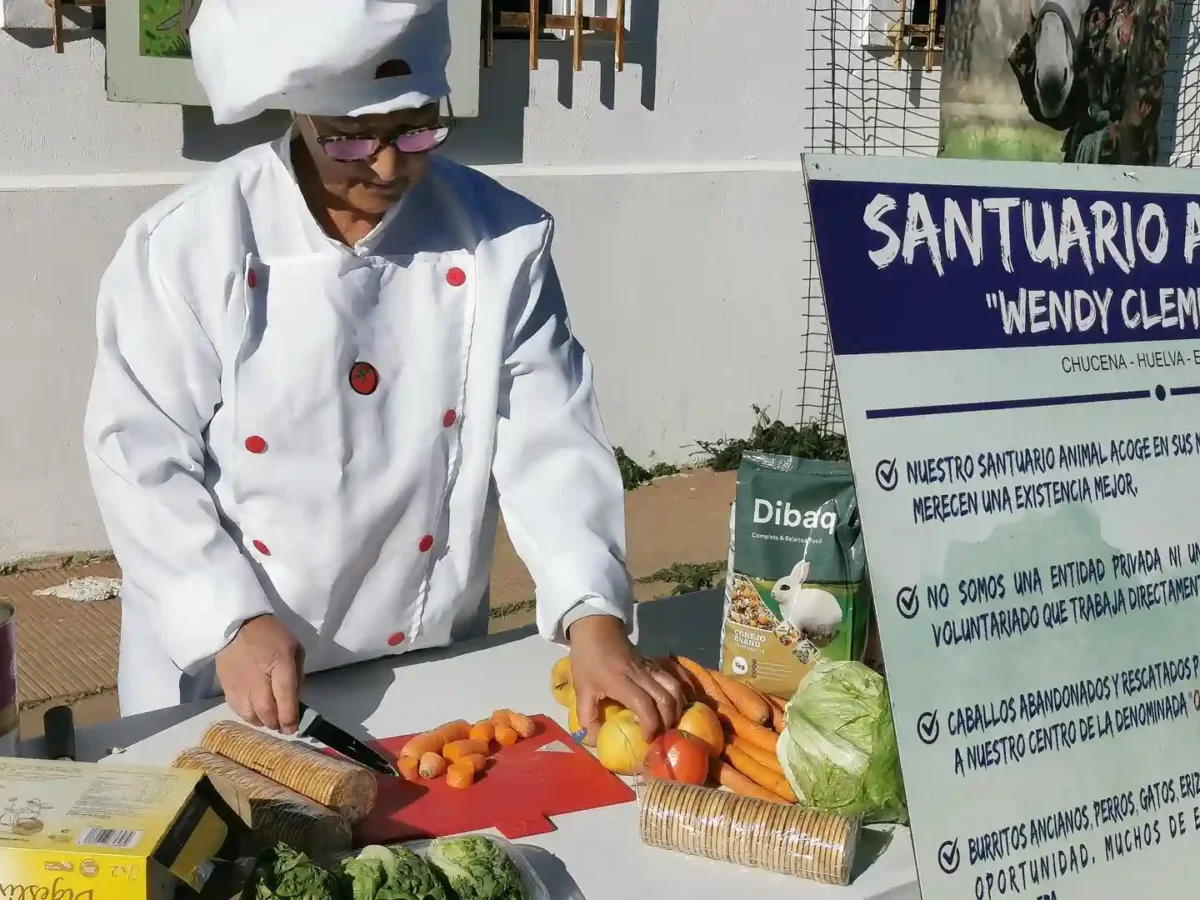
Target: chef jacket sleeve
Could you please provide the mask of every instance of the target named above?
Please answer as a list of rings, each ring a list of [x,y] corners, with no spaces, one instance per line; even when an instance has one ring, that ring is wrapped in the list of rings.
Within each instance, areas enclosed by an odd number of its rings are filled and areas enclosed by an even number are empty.
[[[571,332],[562,291],[551,255],[553,221],[547,221],[539,250],[531,256],[520,289],[529,295],[514,304],[514,320],[510,326],[511,341],[502,376],[493,474],[506,527],[515,548],[536,583],[538,631],[549,640],[564,641],[562,617],[580,602],[624,621],[628,630],[633,624],[633,595],[625,560],[624,494],[620,471],[602,424],[595,397],[590,359]]]
[[[162,644],[180,670],[193,671],[226,645],[246,619],[271,611],[271,606],[241,550],[221,523],[213,496],[204,484],[204,432],[220,400],[220,360],[193,307],[161,278],[146,235],[130,232],[101,281],[97,315],[98,352],[84,427],[85,452],[101,515],[127,585],[149,599]]]

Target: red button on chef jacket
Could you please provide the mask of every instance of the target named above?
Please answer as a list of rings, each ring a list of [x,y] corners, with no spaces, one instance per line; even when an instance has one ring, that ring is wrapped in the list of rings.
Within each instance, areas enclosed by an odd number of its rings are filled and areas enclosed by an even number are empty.
[[[251,545],[261,554],[265,556],[270,556],[270,552],[266,544],[259,540],[254,540]]]
[[[366,362],[359,361],[352,366],[349,375],[349,383],[355,392],[362,395],[369,395],[375,392],[379,383],[379,375],[374,366]]]
[[[245,447],[247,451],[253,454],[260,454],[265,452],[267,448],[267,443],[263,437],[256,435],[251,435],[245,439]]]
[[[247,284],[249,288],[254,289],[257,284],[257,277],[256,272],[251,268],[247,273]]]
[[[422,537],[418,545],[419,551],[423,553],[427,552],[433,548],[434,540],[432,536],[428,534]]]
[[[403,643],[405,639],[405,634],[402,632],[397,632],[389,635],[387,642],[389,646],[396,647]]]
[[[444,427],[449,428],[455,424],[457,420],[457,414],[455,410],[452,409],[445,412],[443,418],[443,423]]]
[[[447,271],[446,278],[448,284],[454,287],[462,286],[466,280],[465,272],[460,267],[453,267]]]

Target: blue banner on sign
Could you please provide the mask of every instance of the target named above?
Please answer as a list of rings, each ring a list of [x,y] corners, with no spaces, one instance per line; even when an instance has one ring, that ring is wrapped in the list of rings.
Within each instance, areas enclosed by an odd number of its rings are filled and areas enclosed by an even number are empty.
[[[919,352],[1200,339],[1200,203],[1188,195],[1068,191],[811,180],[807,188],[833,347],[836,354]]]

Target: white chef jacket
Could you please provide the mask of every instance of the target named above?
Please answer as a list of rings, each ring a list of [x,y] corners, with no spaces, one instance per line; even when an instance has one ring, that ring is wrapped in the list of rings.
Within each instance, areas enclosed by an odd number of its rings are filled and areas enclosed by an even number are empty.
[[[290,133],[278,142],[250,149],[213,168],[135,221],[101,282],[98,305],[98,355],[85,424],[86,453],[101,514],[124,576],[119,695],[126,716],[214,693],[212,659],[248,617],[275,612],[305,646],[307,672],[448,643],[483,615],[499,501],[510,537],[536,583],[538,628],[547,639],[562,640],[562,617],[574,607],[632,620],[632,593],[625,565],[623,485],[595,403],[590,360],[572,334],[550,250],[554,224],[546,212],[473,170],[435,157],[427,174],[366,238],[350,248],[325,236],[311,215],[290,170]]]

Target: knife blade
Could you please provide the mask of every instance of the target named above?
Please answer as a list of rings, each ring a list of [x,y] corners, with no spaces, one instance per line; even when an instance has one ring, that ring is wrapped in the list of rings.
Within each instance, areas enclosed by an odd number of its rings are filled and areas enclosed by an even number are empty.
[[[336,725],[330,722],[314,709],[301,702],[299,705],[300,721],[297,733],[300,737],[309,738],[320,743],[353,761],[382,774],[395,776],[399,774],[395,767],[381,754]]]

